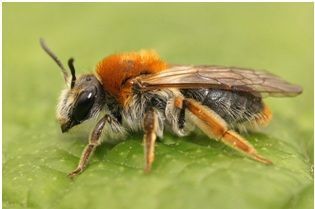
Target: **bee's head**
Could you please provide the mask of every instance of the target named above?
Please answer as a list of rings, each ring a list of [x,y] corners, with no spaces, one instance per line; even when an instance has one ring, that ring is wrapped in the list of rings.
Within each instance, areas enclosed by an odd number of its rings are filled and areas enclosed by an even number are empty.
[[[88,74],[80,76],[76,79],[75,73],[75,69],[73,64],[74,60],[71,58],[69,59],[68,64],[71,73],[71,77],[70,77],[60,61],[49,49],[41,38],[41,44],[43,49],[49,54],[62,70],[66,84],[67,84],[67,88],[62,91],[57,108],[57,119],[60,123],[62,132],[66,132],[71,128],[94,116],[99,112],[100,112],[103,106],[105,98],[104,94],[105,94],[101,84],[94,74]]]
[[[72,88],[67,88],[63,90],[60,96],[56,114],[57,114],[57,119],[60,123],[62,132],[66,132],[67,131],[74,126],[79,124],[88,119],[96,115],[102,109],[104,101],[104,92],[100,83],[97,79],[93,74],[87,74],[79,77],[75,82]]]

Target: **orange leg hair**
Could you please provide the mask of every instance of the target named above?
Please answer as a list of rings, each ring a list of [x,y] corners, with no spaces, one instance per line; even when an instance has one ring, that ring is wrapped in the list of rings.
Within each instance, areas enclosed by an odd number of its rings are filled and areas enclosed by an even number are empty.
[[[154,109],[150,107],[146,112],[145,115],[143,123],[144,129],[144,140],[143,138],[144,147],[145,165],[144,169],[145,173],[150,172],[152,164],[154,160],[154,147],[156,139],[156,134],[158,126],[158,122],[157,115],[154,110]]]
[[[246,140],[241,136],[234,131],[228,129],[227,123],[216,113],[209,108],[202,105],[196,101],[192,99],[176,98],[175,102],[175,106],[181,109],[184,106],[193,116],[193,122],[206,134],[211,138],[215,138],[219,141],[221,141],[225,144],[238,151],[243,153],[249,157],[259,162],[266,164],[272,164],[272,162],[258,154],[255,148]]]

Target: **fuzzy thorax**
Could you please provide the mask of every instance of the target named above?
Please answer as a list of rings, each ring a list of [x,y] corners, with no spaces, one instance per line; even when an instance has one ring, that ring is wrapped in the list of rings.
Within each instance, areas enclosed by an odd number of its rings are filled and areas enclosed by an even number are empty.
[[[120,104],[124,104],[126,100],[130,97],[131,93],[131,86],[127,84],[129,79],[134,78],[141,75],[149,74],[153,74],[161,71],[167,68],[167,64],[163,61],[155,51],[151,50],[142,50],[139,52],[132,52],[112,55],[105,58],[99,62],[96,68],[96,73],[100,79],[103,85],[104,90],[106,91],[116,98],[116,99]]]

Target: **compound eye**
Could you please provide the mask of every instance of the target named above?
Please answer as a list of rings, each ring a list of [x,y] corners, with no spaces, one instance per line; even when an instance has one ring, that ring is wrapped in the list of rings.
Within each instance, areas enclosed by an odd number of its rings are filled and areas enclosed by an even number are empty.
[[[86,119],[93,105],[95,100],[95,96],[92,91],[87,91],[80,94],[76,103],[74,106],[72,114],[72,117],[75,121],[80,123],[81,122],[85,119]]]

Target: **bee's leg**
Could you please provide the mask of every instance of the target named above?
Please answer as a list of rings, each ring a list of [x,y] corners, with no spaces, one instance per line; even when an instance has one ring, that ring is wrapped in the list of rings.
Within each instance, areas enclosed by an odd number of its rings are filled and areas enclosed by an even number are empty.
[[[91,155],[98,145],[100,145],[100,140],[99,140],[103,129],[106,123],[107,122],[111,123],[112,118],[109,115],[105,115],[102,119],[99,120],[92,132],[89,139],[89,143],[85,148],[83,152],[78,165],[76,169],[67,175],[70,177],[73,177],[81,173],[85,168]]]
[[[266,164],[271,164],[271,161],[259,155],[254,147],[246,140],[241,136],[234,131],[229,129],[227,123],[217,114],[209,108],[202,105],[196,101],[192,99],[184,99],[178,98],[176,99],[179,109],[183,103],[186,108],[187,108],[189,112],[193,114],[192,118],[195,124],[205,133],[210,137],[213,138],[213,137],[220,141],[221,141],[232,148],[245,154],[251,158],[259,162]]]
[[[143,123],[144,131],[144,140],[143,138],[144,144],[145,166],[144,169],[145,172],[150,172],[152,164],[154,160],[154,147],[157,135],[158,124],[158,120],[157,115],[153,108],[151,107],[150,107],[146,110]]]

